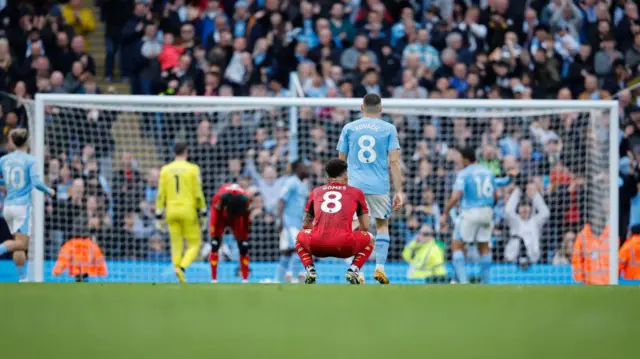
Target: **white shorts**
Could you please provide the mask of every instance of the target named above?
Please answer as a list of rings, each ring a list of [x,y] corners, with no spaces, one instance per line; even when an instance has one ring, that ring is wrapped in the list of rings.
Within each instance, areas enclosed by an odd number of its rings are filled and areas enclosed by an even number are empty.
[[[391,215],[392,211],[392,204],[391,199],[389,193],[385,194],[365,194],[365,198],[369,211],[369,216],[378,219],[389,219]]]
[[[31,205],[5,205],[4,208],[3,215],[9,227],[11,234],[20,233],[29,236],[31,235]]]
[[[295,249],[295,244],[297,235],[300,231],[300,229],[293,227],[284,227],[280,234],[280,238],[279,249],[282,251]]]
[[[458,228],[459,230],[459,238],[453,238],[456,239],[460,239],[465,243],[471,243],[475,242],[482,243],[489,243],[491,240],[493,225],[493,209],[490,207],[484,207],[480,208],[464,209],[461,214]]]

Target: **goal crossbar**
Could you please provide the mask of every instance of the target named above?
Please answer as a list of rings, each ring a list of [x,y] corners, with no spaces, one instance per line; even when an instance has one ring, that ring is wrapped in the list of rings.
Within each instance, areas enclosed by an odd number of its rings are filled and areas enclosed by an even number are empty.
[[[165,106],[169,105],[184,106],[248,106],[259,107],[290,106],[317,106],[358,108],[362,102],[360,99],[350,98],[307,98],[285,97],[213,97],[191,96],[174,96],[170,97],[160,96],[130,95],[84,95],[62,94],[36,94],[36,101],[59,105],[99,104],[106,105],[154,105]],[[572,100],[458,100],[442,99],[432,100],[410,99],[384,99],[383,104],[385,108],[401,109],[405,108],[446,109],[471,109],[475,108],[504,109],[571,109],[579,110],[596,109],[604,110],[617,108],[617,101],[597,100],[576,101]]]

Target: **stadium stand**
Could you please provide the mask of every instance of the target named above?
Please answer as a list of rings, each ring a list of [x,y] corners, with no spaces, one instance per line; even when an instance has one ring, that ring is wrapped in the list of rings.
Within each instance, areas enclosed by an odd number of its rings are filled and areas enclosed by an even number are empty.
[[[629,225],[640,224],[640,200],[638,196],[640,143],[640,90],[632,87],[640,81],[640,18],[637,1],[627,0],[423,0],[298,1],[294,0],[126,0],[0,1],[0,73],[2,145],[10,129],[29,126],[24,102],[38,93],[123,93],[170,96],[288,96],[289,72],[297,71],[306,97],[358,97],[371,92],[394,98],[503,99],[617,99],[620,103],[620,237],[625,239]],[[153,205],[159,167],[167,158],[176,132],[185,131],[193,141],[192,159],[203,166],[204,191],[208,199],[225,180],[244,183],[257,195],[254,200],[252,238],[256,261],[275,261],[279,251],[273,210],[276,192],[260,188],[266,178],[271,185],[285,174],[287,159],[283,146],[287,130],[278,118],[249,127],[234,122],[218,133],[210,120],[189,116],[166,116],[162,134],[152,131],[158,118],[150,115],[141,117],[139,129],[119,126],[116,114],[54,109],[46,121],[50,140],[45,166],[47,183],[57,189],[58,196],[46,205],[47,259],[55,259],[62,244],[73,236],[74,226],[85,220],[108,259],[168,261],[167,240],[153,229]],[[551,213],[537,262],[566,264],[572,250],[564,242],[580,231],[584,219],[578,212],[583,181],[581,127],[574,122],[543,118],[532,127],[498,121],[475,123],[446,117],[440,125],[428,122],[415,128],[409,116],[394,119],[401,138],[406,171],[407,208],[393,218],[391,261],[402,262],[402,249],[426,226],[445,242],[450,238],[436,229],[439,210],[450,190],[456,159],[442,149],[462,144],[479,147],[481,159],[502,175],[513,164],[520,166],[519,186],[539,186]],[[321,162],[335,155],[335,142],[345,121],[355,116],[333,108],[316,112],[300,111],[301,132],[307,134],[299,149],[314,164],[314,186],[319,181]],[[158,150],[164,157],[140,163],[142,152]],[[135,150],[122,145],[124,136],[143,138]],[[553,171],[556,161],[564,161],[566,172]],[[496,247],[496,261],[502,261],[504,248]],[[506,236],[501,220],[495,236]]]

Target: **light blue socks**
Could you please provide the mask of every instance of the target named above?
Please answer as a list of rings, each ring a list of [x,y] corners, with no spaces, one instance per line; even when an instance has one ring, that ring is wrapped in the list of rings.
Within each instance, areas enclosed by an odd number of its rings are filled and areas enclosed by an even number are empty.
[[[464,252],[459,250],[453,252],[452,256],[452,260],[455,274],[456,274],[458,282],[461,284],[467,284],[469,283],[467,275],[465,260]]]
[[[276,273],[276,281],[279,283],[284,283],[284,279],[286,272],[287,268],[289,265],[290,260],[291,256],[289,256],[281,254],[279,260]]]
[[[492,260],[491,254],[483,254],[485,255],[481,255],[480,260],[482,283],[485,284],[489,284],[489,279]]]
[[[26,281],[27,279],[27,274],[26,265],[22,265],[24,266],[16,266],[18,277],[19,281]]]
[[[375,243],[376,269],[380,269],[383,270],[387,259],[390,242],[390,237],[388,233],[377,233],[376,236]]]
[[[300,273],[304,274],[305,272],[300,259],[297,255],[291,255],[290,258],[289,263],[289,267],[288,265],[289,270],[292,274],[293,279],[296,280],[296,278]]]

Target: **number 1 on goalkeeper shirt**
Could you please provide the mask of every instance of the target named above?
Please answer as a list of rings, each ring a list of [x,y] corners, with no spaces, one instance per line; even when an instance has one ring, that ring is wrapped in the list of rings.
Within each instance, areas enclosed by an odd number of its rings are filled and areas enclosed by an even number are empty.
[[[163,215],[168,228],[171,245],[171,256],[177,278],[181,283],[186,281],[185,276],[185,270],[191,264],[198,254],[201,246],[201,216],[206,222],[206,206],[200,178],[200,167],[187,161],[187,144],[180,142],[174,145],[175,160],[161,168],[160,178],[156,203],[157,228],[163,227]],[[187,245],[185,250],[184,241]]]

